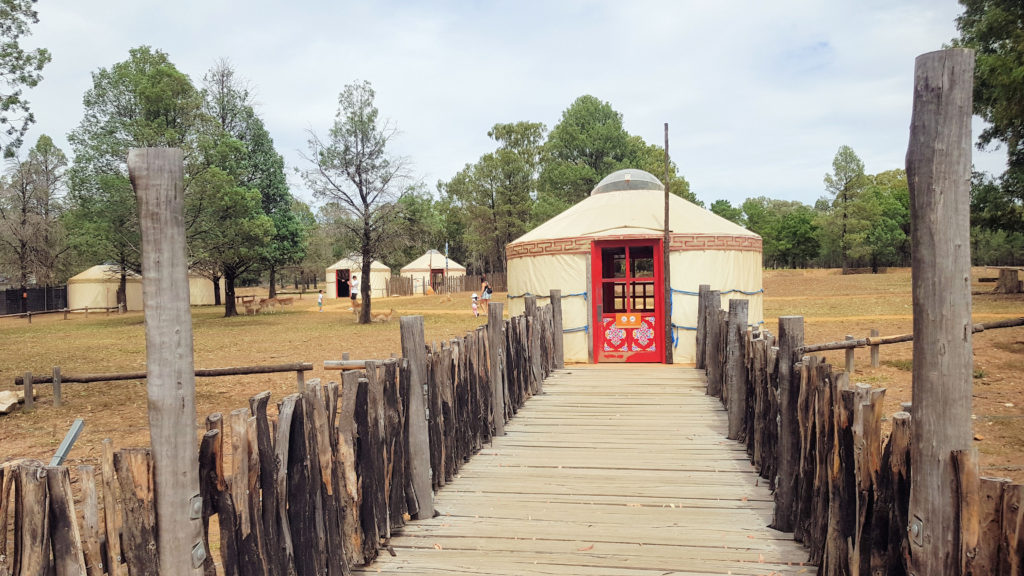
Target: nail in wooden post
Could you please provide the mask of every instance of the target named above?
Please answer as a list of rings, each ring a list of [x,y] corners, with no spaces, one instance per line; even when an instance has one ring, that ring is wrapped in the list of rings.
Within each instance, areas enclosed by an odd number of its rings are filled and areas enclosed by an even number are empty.
[[[192,515],[190,502],[199,495],[192,322],[189,300],[188,268],[183,210],[183,157],[180,148],[132,148],[128,155],[129,177],[137,195],[142,243],[142,266],[147,358],[147,387],[156,497],[156,512],[159,524],[157,535],[159,573],[168,576],[201,575],[206,552],[203,544],[201,515]]]
[[[912,455],[913,469],[909,513],[910,538],[908,571],[922,576],[932,574],[958,574],[961,566],[960,530],[957,501],[952,500],[956,480],[951,455],[953,450],[971,450],[973,441],[971,420],[973,379],[970,255],[970,201],[974,51],[956,48],[921,55],[916,59],[913,108],[906,164],[910,196],[912,249],[913,348],[912,401],[914,406]]]
[[[33,378],[32,372],[25,372],[23,379],[23,392],[24,396],[23,401],[23,411],[30,411],[34,409],[34,401]]]
[[[854,348],[847,348],[845,351],[845,371],[852,376],[854,372]],[[850,341],[854,340],[854,335],[846,335],[845,340]]]
[[[429,445],[428,426],[426,414],[426,401],[424,387],[426,369],[424,322],[422,316],[402,316],[400,320],[401,345],[403,357],[407,359],[409,364],[410,392],[407,428],[409,453],[408,458],[414,494],[418,507],[415,519],[428,519],[433,517],[434,510]]]
[[[552,309],[553,350],[555,362],[555,368],[560,369],[564,368],[564,340],[561,297],[561,290],[555,289],[551,289],[549,298]]]
[[[871,345],[870,348],[870,362],[872,368],[878,368],[880,363],[879,360],[879,345]],[[878,337],[880,334],[877,329],[871,329],[870,333],[870,337]]]
[[[746,427],[745,419],[747,411],[747,389],[745,355],[745,335],[748,315],[749,303],[746,299],[730,299],[729,304],[729,315],[727,345],[726,383],[728,402],[727,406],[728,416],[728,438],[742,441]]]
[[[501,359],[504,354],[504,339],[502,331],[504,325],[503,314],[503,303],[493,302],[487,307],[488,317],[487,331],[488,341],[491,395],[491,411],[493,419],[494,435],[501,436],[505,435],[504,424],[505,426],[503,376],[500,369]]]
[[[52,369],[52,382],[54,398],[54,406],[59,408],[62,404],[61,372],[60,366],[54,366]]]
[[[795,351],[804,344],[804,324],[802,316],[784,316],[779,318],[778,355],[779,409],[780,422],[778,448],[778,472],[779,482],[776,488],[774,528],[786,532],[793,532],[795,525],[796,482],[800,455],[799,445],[798,403],[799,387],[793,369]]]

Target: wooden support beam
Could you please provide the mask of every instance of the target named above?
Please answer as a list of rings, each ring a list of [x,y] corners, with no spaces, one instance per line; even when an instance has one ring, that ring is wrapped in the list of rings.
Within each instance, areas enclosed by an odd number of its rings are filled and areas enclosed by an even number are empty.
[[[555,363],[554,368],[559,369],[564,369],[564,340],[561,295],[561,290],[555,289],[551,289],[549,300],[552,312],[552,330],[554,361]]]
[[[718,319],[718,312],[721,306],[721,298],[720,291],[714,290],[709,293],[705,309],[705,328],[706,332],[705,349],[705,360],[707,371],[707,394],[716,397],[721,397],[721,366],[719,356],[719,341],[720,337]]]
[[[34,384],[32,372],[28,371],[23,375],[24,391],[24,397],[23,410],[27,412],[34,410],[34,391],[33,386]]]
[[[955,478],[951,452],[972,449],[971,419],[973,378],[970,272],[970,209],[972,92],[975,56],[973,50],[957,48],[924,54],[916,59],[913,109],[906,165],[911,200],[913,324],[914,330],[912,400],[914,404],[912,458],[914,468],[910,502],[910,538],[908,571],[920,575],[961,573],[960,527],[958,521],[959,502],[953,501]]]
[[[502,437],[505,433],[505,397],[503,383],[503,374],[501,370],[502,361],[505,351],[503,329],[504,325],[503,312],[503,303],[493,302],[487,307],[488,317],[487,332],[488,342],[490,377],[491,399],[491,407],[494,435]],[[560,333],[557,339],[560,341]]]
[[[728,414],[728,438],[741,441],[745,440],[746,419],[748,401],[747,396],[747,376],[745,360],[745,334],[747,325],[749,302],[744,299],[730,299],[727,342],[726,375],[725,379],[728,398],[727,410]]]
[[[870,362],[872,368],[878,368],[880,364],[879,359],[880,353],[879,349],[879,345],[875,344],[870,346]],[[870,334],[870,338],[875,338],[879,336],[879,332],[878,329],[871,329]]]
[[[852,375],[854,372],[854,348],[847,348],[845,351],[845,370],[848,374]],[[853,335],[846,335],[845,339],[849,342],[855,339]]]
[[[54,366],[52,369],[52,382],[54,398],[54,407],[59,407],[62,405],[61,370],[59,366]]]
[[[203,542],[201,518],[190,514],[192,500],[199,497],[192,322],[189,300],[188,265],[183,208],[183,157],[180,148],[132,148],[127,161],[130,179],[137,195],[142,243],[142,267],[147,359],[147,384],[150,432],[155,474],[156,512],[160,528],[157,532],[159,573],[168,576],[201,575],[206,552]]]
[[[706,355],[707,333],[706,310],[710,293],[710,285],[702,283],[699,287],[698,297],[696,341],[696,354],[695,367],[698,369],[706,369]]]
[[[799,383],[793,372],[796,350],[802,347],[804,336],[804,324],[802,316],[784,316],[779,318],[778,385],[779,402],[778,485],[776,486],[774,528],[786,532],[793,532],[795,519],[796,480],[799,463],[799,441],[798,408]]]
[[[416,519],[431,519],[434,513],[430,463],[430,457],[425,387],[426,364],[424,324],[422,316],[402,316],[400,320],[402,355],[409,362],[410,388],[406,429],[408,434],[408,463],[417,510],[409,509]]]

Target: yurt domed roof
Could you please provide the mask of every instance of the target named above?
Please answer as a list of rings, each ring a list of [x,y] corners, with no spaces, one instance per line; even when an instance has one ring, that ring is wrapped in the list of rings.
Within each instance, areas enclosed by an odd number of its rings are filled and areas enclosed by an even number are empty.
[[[600,181],[591,192],[591,196],[607,192],[626,190],[651,190],[664,191],[664,185],[654,176],[646,171],[635,169],[624,169],[611,173]]]
[[[465,267],[453,260],[436,250],[432,249],[400,269],[403,272],[426,271],[428,272],[432,269],[446,268],[452,271],[466,271]]]
[[[551,239],[590,237],[599,240],[603,237],[628,236],[657,236],[663,234],[664,202],[664,187],[655,177],[641,170],[621,170],[606,177],[595,187],[590,196],[515,240],[511,244]],[[711,235],[759,237],[759,235],[671,193],[669,199],[670,226],[672,233]]]

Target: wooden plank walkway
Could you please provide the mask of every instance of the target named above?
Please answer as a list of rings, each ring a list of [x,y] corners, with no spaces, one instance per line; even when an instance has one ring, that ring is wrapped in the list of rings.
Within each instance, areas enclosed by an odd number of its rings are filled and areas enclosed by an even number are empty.
[[[749,463],[741,445],[725,439],[727,420],[720,402],[704,395],[705,377],[698,370],[658,365],[583,366],[557,371],[544,384],[545,394],[532,398],[506,428],[507,434],[477,454],[436,497],[437,518],[409,523],[391,542],[395,556],[385,553],[374,563],[357,574],[566,575],[812,574],[817,569],[803,564],[807,552],[788,535],[767,528],[772,516],[772,497]]]

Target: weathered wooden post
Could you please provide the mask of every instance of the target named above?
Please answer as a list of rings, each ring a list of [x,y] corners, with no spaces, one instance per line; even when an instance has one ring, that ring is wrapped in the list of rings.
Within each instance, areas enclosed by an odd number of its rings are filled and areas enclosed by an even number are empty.
[[[414,496],[418,509],[409,511],[416,519],[431,519],[434,513],[427,416],[426,417],[425,378],[426,351],[423,316],[402,316],[400,320],[400,326],[402,353],[409,363],[410,393],[407,421],[408,444],[409,450],[408,459]]]
[[[798,413],[799,386],[793,370],[796,350],[804,345],[804,324],[802,316],[784,316],[779,318],[778,355],[779,408],[778,473],[778,482],[776,486],[774,528],[786,532],[793,532],[795,525],[795,513],[796,491],[800,452]]]
[[[950,452],[972,450],[972,344],[969,205],[970,198],[972,95],[975,57],[973,50],[957,48],[927,53],[916,58],[913,109],[906,164],[911,203],[913,315],[913,433],[912,452],[913,476],[910,499],[908,572],[917,576],[961,573],[959,514],[960,503],[953,500],[955,476]]]
[[[24,396],[23,401],[23,411],[30,411],[34,409],[34,400],[33,377],[32,372],[24,372],[23,381],[23,392]]]
[[[698,369],[706,369],[706,361],[707,328],[706,309],[710,292],[710,285],[702,283],[699,287],[698,296],[696,342],[696,350],[695,367]]]
[[[880,364],[879,359],[880,352],[879,345],[875,344],[870,346],[870,360],[872,368],[878,368]],[[880,335],[878,329],[871,329],[870,333],[870,337],[874,338]]]
[[[727,342],[726,383],[728,402],[727,406],[728,416],[728,439],[742,440],[745,429],[745,419],[747,411],[747,390],[745,356],[745,336],[748,316],[749,302],[744,299],[729,299],[729,316]]]
[[[1013,294],[1021,292],[1021,283],[1019,279],[1019,272],[1015,269],[1004,268],[999,270],[999,274],[997,283],[996,292],[1000,293]]]
[[[54,366],[52,369],[52,382],[54,398],[54,407],[58,407],[62,406],[62,393],[61,370],[59,366]]]
[[[724,335],[719,334],[718,314],[721,304],[721,296],[719,290],[710,291],[705,310],[705,324],[706,336],[705,345],[706,349],[705,356],[705,361],[707,369],[707,394],[720,398],[722,382],[721,365],[718,357],[719,341]]]
[[[543,393],[543,384],[540,365],[540,343],[539,328],[538,324],[539,320],[537,309],[536,297],[531,294],[524,295],[524,303],[525,307],[524,314],[528,319],[527,342],[529,362],[529,369],[534,389],[533,391],[537,393]]]
[[[553,350],[555,361],[555,368],[560,369],[564,368],[564,340],[561,299],[561,290],[555,289],[550,290],[550,302],[552,310],[552,331]]]
[[[129,151],[127,164],[131,181],[137,196],[142,243],[142,264],[147,360],[147,383],[150,431],[154,465],[159,573],[167,575],[201,575],[207,552],[203,543],[196,440],[195,384],[192,333],[183,207],[183,157],[180,148],[134,148]]]
[[[854,348],[845,348],[845,371],[852,376],[854,371],[854,355],[855,353]],[[853,335],[846,335],[845,340],[847,341],[851,341],[855,339]]]
[[[501,436],[505,435],[504,426],[504,408],[505,404],[504,399],[503,375],[500,369],[502,358],[504,354],[504,338],[502,332],[504,324],[503,315],[503,303],[497,303],[491,302],[488,307],[488,320],[487,329],[490,373],[491,399],[491,409],[493,417],[494,436]]]

